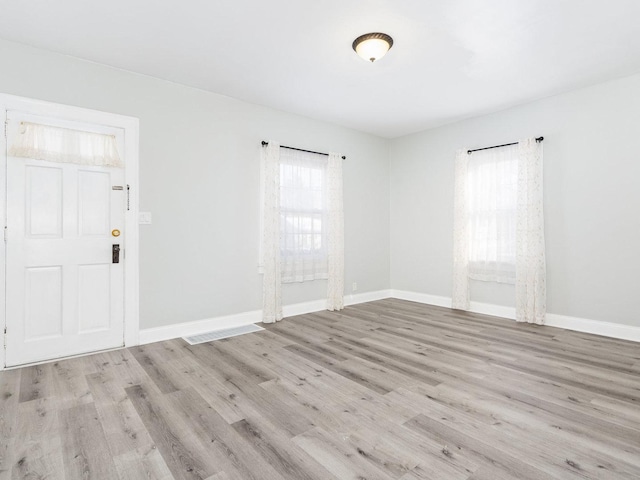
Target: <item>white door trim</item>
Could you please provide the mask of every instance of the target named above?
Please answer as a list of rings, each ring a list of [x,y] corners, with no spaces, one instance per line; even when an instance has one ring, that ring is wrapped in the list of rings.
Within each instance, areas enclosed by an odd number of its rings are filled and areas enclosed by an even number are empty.
[[[35,115],[49,116],[66,120],[97,124],[124,129],[125,135],[125,184],[129,186],[129,209],[125,214],[125,223],[124,254],[126,259],[124,273],[124,347],[137,345],[139,340],[139,227],[138,222],[139,198],[139,122],[137,118],[21,97],[0,93],[0,116],[3,128],[7,110],[15,110]],[[6,224],[7,164],[5,130],[0,131],[0,170],[2,174],[0,185],[0,225],[3,231]],[[4,334],[6,326],[6,246],[3,238],[4,232],[0,232],[0,325]],[[0,371],[6,367],[6,351],[3,336],[2,352],[0,356]]]

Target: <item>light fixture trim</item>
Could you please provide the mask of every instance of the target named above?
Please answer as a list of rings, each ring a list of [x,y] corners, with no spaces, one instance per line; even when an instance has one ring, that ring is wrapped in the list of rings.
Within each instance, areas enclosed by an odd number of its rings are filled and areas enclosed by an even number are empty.
[[[394,42],[392,37],[390,35],[380,32],[373,32],[371,33],[364,34],[358,37],[353,41],[352,46],[353,50],[363,59],[371,61],[372,63],[381,58],[392,48]],[[358,52],[358,46],[370,40],[381,40],[387,43],[388,46],[385,51],[381,53],[376,57],[368,57],[364,55],[360,52]]]

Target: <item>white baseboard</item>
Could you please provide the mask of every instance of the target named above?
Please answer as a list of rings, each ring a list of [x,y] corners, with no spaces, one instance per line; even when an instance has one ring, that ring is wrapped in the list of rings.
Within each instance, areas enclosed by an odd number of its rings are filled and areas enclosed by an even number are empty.
[[[449,297],[426,294],[416,292],[397,290],[391,290],[390,297],[394,298],[442,307],[451,308],[452,303],[452,299]],[[510,307],[478,302],[471,302],[469,311],[476,313],[501,317],[509,319],[515,320],[515,307]]]
[[[633,326],[603,321],[579,318],[551,313],[547,313],[545,325],[586,333],[594,334],[608,337],[640,342],[640,326]],[[394,298],[443,307],[451,308],[451,298],[401,290],[390,290],[390,296]],[[490,315],[515,320],[515,308],[506,306],[476,302],[470,302],[470,312]]]
[[[345,295],[344,302],[345,306],[354,305],[374,301],[385,299],[391,297],[391,290],[378,290],[380,291],[367,292],[359,294]]]
[[[515,307],[511,307],[485,303],[471,301],[470,304],[470,312],[500,317],[512,320],[515,320],[516,316]],[[451,300],[448,304],[451,305]]]
[[[139,333],[139,344],[142,345],[150,343],[199,334],[222,329],[236,327],[261,322],[262,318],[262,311],[256,310],[238,314],[218,317],[151,328],[145,329],[141,329]]]
[[[139,344],[142,345],[150,343],[199,334],[212,331],[262,322],[262,310],[257,310],[237,314],[175,324],[140,330],[139,337]],[[288,317],[326,310],[326,299],[322,299],[283,306],[283,317]],[[382,290],[354,295],[345,296],[345,305],[351,305],[368,302],[390,297],[390,290]]]
[[[547,314],[546,318],[545,325],[592,334],[633,341],[640,342],[640,327],[610,322],[593,320],[554,314]]]
[[[261,322],[262,314],[260,310],[256,310],[238,314],[170,325],[166,326],[140,330],[140,345],[144,344],[198,334],[221,329]],[[544,325],[609,337],[640,342],[640,327],[548,313]],[[352,305],[389,298],[393,298],[448,308],[451,308],[451,298],[415,292],[390,289],[345,296],[345,306]],[[470,312],[495,316],[515,320],[515,308],[506,306],[471,301]],[[326,310],[326,300],[322,299],[283,306],[283,316],[288,317]]]
[[[317,312],[326,310],[326,299],[322,299],[283,306],[283,315],[285,318],[293,316]],[[344,295],[344,305],[346,306],[369,302],[391,297],[391,290],[381,290],[379,291],[367,292],[360,294]]]
[[[442,307],[451,308],[451,298],[409,291],[397,290],[392,289],[390,292],[390,297],[392,298],[420,303]]]
[[[312,301],[293,304],[283,306],[283,316],[284,318],[316,312],[326,310],[327,302],[325,298],[321,300],[316,300]]]

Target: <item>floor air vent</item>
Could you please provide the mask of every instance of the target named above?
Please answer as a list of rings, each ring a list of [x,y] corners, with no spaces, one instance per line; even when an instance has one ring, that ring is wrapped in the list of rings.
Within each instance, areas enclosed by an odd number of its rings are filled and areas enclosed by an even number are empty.
[[[219,330],[191,336],[182,338],[191,345],[199,344],[222,339],[236,336],[260,331],[265,329],[253,324],[252,324],[243,326]]]

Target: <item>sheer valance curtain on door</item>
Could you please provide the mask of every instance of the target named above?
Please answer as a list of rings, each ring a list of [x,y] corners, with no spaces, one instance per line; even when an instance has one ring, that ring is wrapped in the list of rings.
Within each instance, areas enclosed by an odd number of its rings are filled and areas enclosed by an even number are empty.
[[[342,200],[342,160],[340,155],[332,153],[328,156],[282,148],[277,143],[270,141],[261,151],[262,240],[259,271],[263,274],[263,322],[272,323],[282,319],[281,284],[319,279],[328,279],[327,307],[330,311],[343,309],[344,273],[344,226]]]
[[[10,156],[34,159],[60,163],[70,163],[91,166],[123,167],[118,151],[116,137],[112,135],[79,130],[29,122],[21,122],[19,131],[12,143],[9,152]]]
[[[524,322],[543,324],[546,312],[546,277],[542,186],[543,170],[542,144],[532,138],[521,141],[516,145],[474,152],[471,156],[463,149],[456,155],[455,173],[454,228],[454,255],[452,305],[455,309],[470,310],[469,279],[492,281],[515,284],[516,308],[516,320]]]

